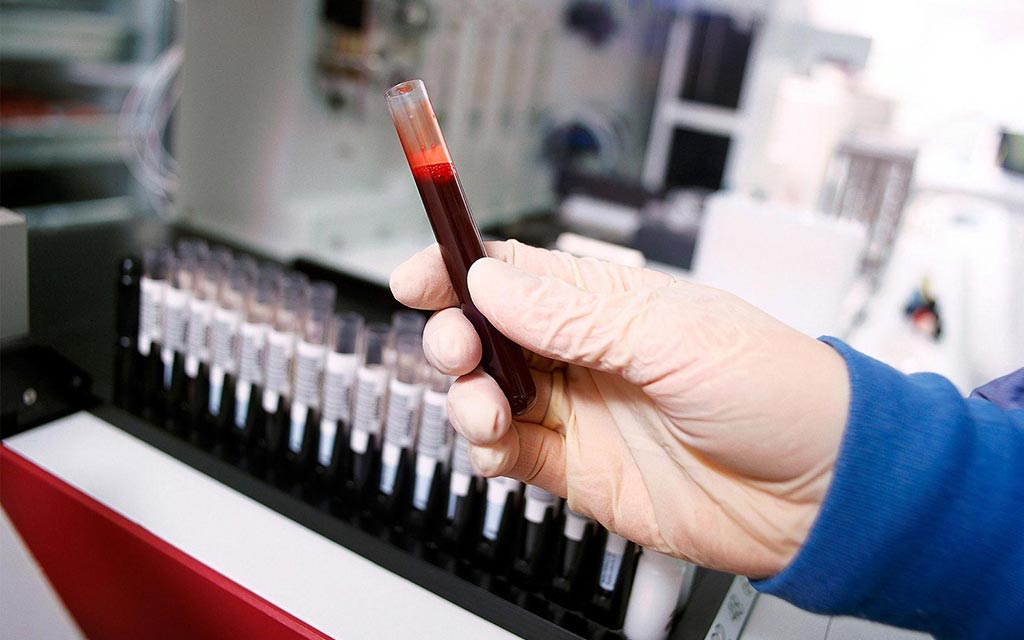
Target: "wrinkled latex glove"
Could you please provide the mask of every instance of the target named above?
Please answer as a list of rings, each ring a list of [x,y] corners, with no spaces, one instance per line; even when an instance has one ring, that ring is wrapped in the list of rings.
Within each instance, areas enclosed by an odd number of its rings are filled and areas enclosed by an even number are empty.
[[[424,328],[424,348],[428,361],[442,371],[459,377],[448,395],[452,425],[472,443],[470,454],[475,467],[485,476],[507,475],[566,497],[570,507],[641,545],[710,567],[755,577],[765,577],[783,569],[806,538],[830,482],[849,403],[849,384],[844,362],[833,349],[790,328],[729,293],[680,281],[653,270],[627,268],[511,242],[487,243],[488,257],[472,265],[468,283],[474,303],[497,329],[525,348],[539,395],[534,409],[514,419],[495,381],[479,369],[482,343],[460,310],[436,245],[412,257],[393,272],[390,286],[397,299],[410,307],[439,310]]]

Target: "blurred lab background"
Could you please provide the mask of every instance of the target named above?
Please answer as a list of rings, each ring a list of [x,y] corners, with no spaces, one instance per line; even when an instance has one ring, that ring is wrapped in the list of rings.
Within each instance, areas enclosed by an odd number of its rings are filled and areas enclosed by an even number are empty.
[[[1024,4],[1011,0],[216,0],[0,0],[0,205],[24,217],[30,238],[69,229],[140,229],[169,224],[284,261],[302,260],[381,286],[399,261],[433,241],[382,96],[391,84],[417,76],[425,80],[483,234],[648,266],[734,291],[811,335],[833,334],[905,371],[930,370],[949,376],[964,392],[1024,363],[1024,22]],[[117,256],[96,255],[107,266]]]

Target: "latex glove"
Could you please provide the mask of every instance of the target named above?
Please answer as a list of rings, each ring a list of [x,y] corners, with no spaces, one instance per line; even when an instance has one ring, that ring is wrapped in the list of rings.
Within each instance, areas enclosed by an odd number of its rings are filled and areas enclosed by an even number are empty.
[[[472,443],[471,460],[484,476],[508,475],[566,497],[570,506],[638,544],[707,566],[755,577],[771,575],[785,566],[806,538],[830,481],[849,403],[849,385],[844,361],[832,348],[790,328],[729,293],[680,281],[653,270],[631,269],[511,242],[487,243],[488,258],[478,261],[469,272],[469,288],[475,305],[503,333],[526,349],[538,392],[536,407],[514,421],[496,382],[478,368],[481,355],[480,339],[459,309],[436,245],[414,256],[391,274],[391,289],[398,300],[414,308],[439,309],[424,329],[424,349],[429,362],[445,373],[460,376],[448,395],[452,425]]]

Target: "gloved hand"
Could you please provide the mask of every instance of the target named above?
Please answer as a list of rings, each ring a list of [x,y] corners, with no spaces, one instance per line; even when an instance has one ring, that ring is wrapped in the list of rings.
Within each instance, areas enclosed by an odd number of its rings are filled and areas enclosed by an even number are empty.
[[[509,242],[487,243],[488,258],[476,262],[468,275],[474,304],[500,331],[525,348],[539,395],[534,409],[514,420],[496,382],[478,368],[482,346],[469,321],[462,315],[436,245],[416,255],[392,272],[391,288],[398,301],[419,309],[439,309],[424,329],[424,351],[429,362],[445,373],[460,376],[448,394],[451,424],[472,443],[471,460],[484,476],[507,475],[566,497],[570,507],[639,544],[706,566],[760,578],[781,571],[805,540],[829,484],[849,406],[849,383],[844,361],[830,346],[799,333],[727,292],[679,281],[653,270],[627,268]]]

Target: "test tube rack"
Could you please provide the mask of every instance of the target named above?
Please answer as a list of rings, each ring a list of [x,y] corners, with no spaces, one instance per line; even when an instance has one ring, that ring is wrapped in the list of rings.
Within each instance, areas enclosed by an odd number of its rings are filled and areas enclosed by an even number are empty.
[[[515,562],[514,549],[522,527],[524,502],[521,493],[510,494],[496,541],[482,540],[479,535],[486,493],[482,478],[475,479],[470,492],[470,516],[456,527],[442,525],[448,487],[447,471],[439,465],[427,511],[415,512],[409,507],[414,462],[408,454],[400,462],[396,491],[389,497],[377,493],[380,451],[373,451],[370,477],[360,484],[353,482],[350,457],[343,450],[332,470],[316,466],[310,458],[298,459],[270,443],[265,431],[241,440],[231,437],[230,428],[222,423],[213,423],[189,406],[187,397],[162,391],[159,350],[143,358],[130,344],[119,347],[114,405],[102,405],[93,412],[114,425],[256,501],[385,568],[524,638],[615,640],[623,637],[621,629],[639,551],[633,544],[628,547],[613,599],[597,597],[596,579],[605,533],[602,528],[588,542],[583,561],[596,568],[587,574],[591,583],[569,593],[555,588],[548,573],[565,515],[559,513],[544,520],[542,552],[532,567]],[[722,605],[734,576],[700,569],[689,602],[676,613],[669,637],[675,640],[710,638],[712,622]],[[132,336],[134,329],[129,305],[118,305],[118,331]]]

